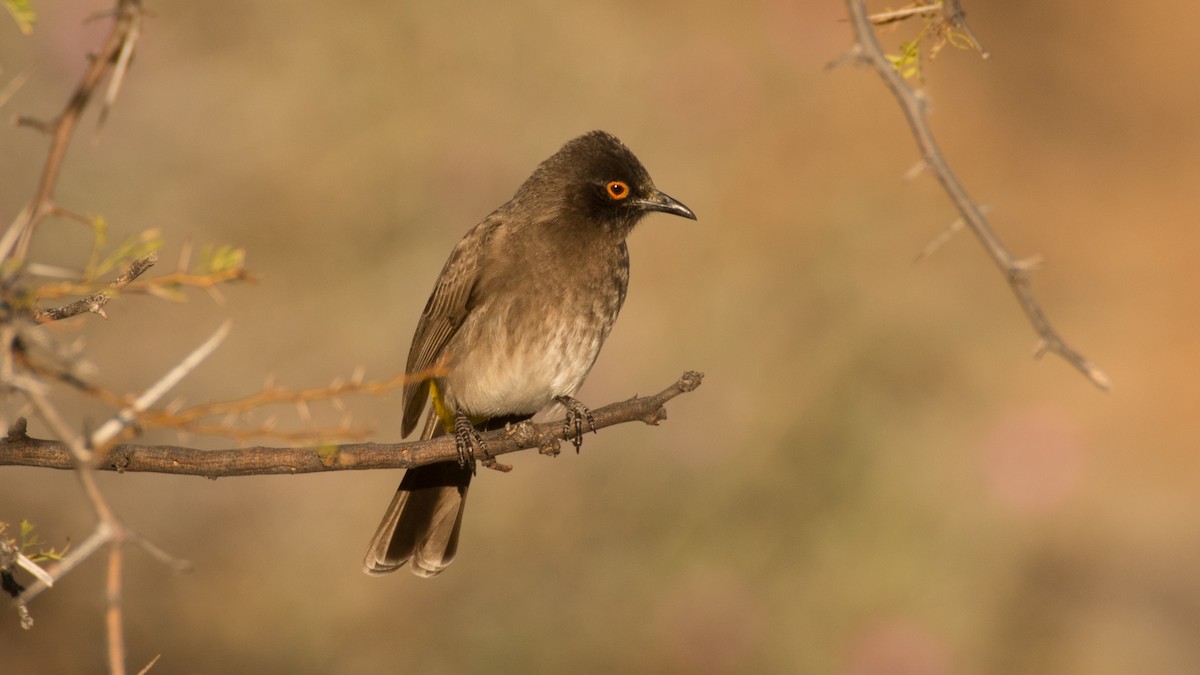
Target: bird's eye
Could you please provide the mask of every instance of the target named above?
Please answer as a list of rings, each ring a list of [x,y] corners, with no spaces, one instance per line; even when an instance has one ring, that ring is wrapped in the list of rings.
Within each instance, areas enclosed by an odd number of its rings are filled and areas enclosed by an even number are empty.
[[[608,196],[615,200],[622,200],[628,197],[629,193],[629,187],[625,182],[619,181],[611,181],[606,184],[606,189]]]

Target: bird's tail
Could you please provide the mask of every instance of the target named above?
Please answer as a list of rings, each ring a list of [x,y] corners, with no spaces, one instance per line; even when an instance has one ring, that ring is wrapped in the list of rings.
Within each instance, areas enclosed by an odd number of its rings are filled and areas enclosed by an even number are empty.
[[[407,470],[397,491],[370,543],[362,566],[367,575],[381,575],[394,571],[407,563],[414,574],[424,577],[436,576],[448,566],[456,554],[466,495],[472,475],[471,469],[452,461],[438,463]],[[431,415],[421,436],[425,440],[446,433],[435,415]]]

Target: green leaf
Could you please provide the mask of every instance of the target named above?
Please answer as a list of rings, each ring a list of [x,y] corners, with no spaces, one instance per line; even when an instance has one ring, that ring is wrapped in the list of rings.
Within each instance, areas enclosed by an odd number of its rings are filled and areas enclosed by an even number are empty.
[[[201,259],[195,271],[198,274],[218,274],[240,269],[244,267],[245,250],[227,245],[216,247],[207,244],[202,251]]]
[[[132,260],[139,258],[160,249],[164,243],[159,230],[155,229],[149,229],[128,238],[122,242],[109,254],[94,264],[90,264],[85,275],[89,281],[94,281],[101,277],[106,276],[117,268]],[[102,217],[93,218],[93,227],[97,241],[97,245],[101,246],[107,242],[107,224]],[[93,253],[93,258],[99,258],[98,247]]]
[[[331,467],[337,462],[339,453],[337,446],[330,444],[322,444],[317,449],[317,453],[320,460],[324,466]]]
[[[32,33],[33,25],[38,17],[29,0],[3,0],[3,4],[15,21],[23,34],[28,35]]]

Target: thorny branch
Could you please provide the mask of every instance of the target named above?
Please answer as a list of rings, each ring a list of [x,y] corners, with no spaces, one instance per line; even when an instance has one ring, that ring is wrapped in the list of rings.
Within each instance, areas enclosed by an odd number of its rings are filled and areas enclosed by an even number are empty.
[[[106,77],[111,78],[107,104],[111,104],[130,62],[139,34],[142,13],[141,0],[116,0],[110,31],[99,51],[94,55],[62,111],[49,122],[18,116],[18,124],[44,131],[51,139],[35,193],[0,238],[0,290],[3,296],[4,322],[0,327],[0,377],[6,387],[22,395],[62,445],[98,522],[92,534],[36,583],[14,600],[19,608],[40,589],[61,576],[105,545],[109,546],[106,598],[107,658],[109,672],[119,675],[125,673],[125,649],[121,608],[121,576],[124,542],[131,540],[152,551],[162,553],[127,529],[110,507],[96,484],[89,441],[73,430],[50,401],[45,384],[36,375],[17,368],[15,354],[36,332],[25,327],[33,320],[42,323],[85,312],[103,313],[103,307],[112,293],[129,283],[155,261],[152,257],[138,260],[104,292],[44,313],[15,301],[21,294],[16,290],[17,280],[26,269],[27,252],[37,227],[49,216],[78,217],[56,204],[54,194],[67,152],[81,118],[95,92]],[[23,625],[30,627],[33,619],[23,614]],[[74,366],[66,366],[62,373],[69,373]]]
[[[847,0],[847,6],[856,40],[850,56],[874,69],[900,104],[920,150],[925,168],[933,173],[961,214],[963,221],[981,243],[1000,270],[1040,339],[1035,356],[1050,352],[1060,356],[1098,387],[1107,390],[1111,383],[1103,371],[1064,341],[1050,323],[1031,289],[1030,272],[1036,265],[1036,259],[1017,259],[1005,246],[993,231],[981,207],[973,201],[950,168],[934,137],[926,116],[926,99],[923,93],[913,90],[887,59],[876,38],[863,0]],[[946,1],[942,7],[945,19],[970,35],[959,1]]]
[[[131,262],[127,270],[110,283],[109,288],[100,293],[94,294],[59,307],[46,310],[35,310],[33,320],[37,323],[46,323],[63,319],[80,314],[90,312],[107,319],[104,309],[109,300],[157,262],[157,255],[152,253]]]
[[[121,472],[147,472],[201,476],[209,478],[260,475],[313,473],[330,471],[411,468],[459,458],[453,435],[449,435],[429,440],[396,444],[361,443],[300,448],[254,447],[217,450],[202,450],[184,447],[128,444],[116,445],[95,457],[91,465],[96,469]],[[666,418],[665,403],[700,386],[703,377],[701,373],[688,371],[678,381],[656,394],[611,404],[593,411],[596,429],[633,421],[656,425]],[[29,438],[25,433],[11,433],[0,444],[0,465],[14,465],[71,470],[75,465],[68,445],[60,441]],[[535,447],[544,454],[557,454],[562,438],[562,420],[537,424],[525,422],[510,427],[482,434],[491,455],[499,455]]]
[[[83,112],[101,82],[119,65],[128,66],[128,59],[118,62],[122,53],[131,54],[137,41],[142,13],[141,0],[118,0],[113,13],[113,26],[103,45],[92,59],[80,82],[61,113],[51,121],[45,122],[26,117],[18,117],[19,124],[44,131],[52,138],[38,186],[32,199],[0,239],[0,258],[5,264],[0,276],[4,282],[8,282],[19,272],[27,254],[29,243],[35,229],[46,217],[58,214],[60,210],[54,199],[54,192],[66,153]]]

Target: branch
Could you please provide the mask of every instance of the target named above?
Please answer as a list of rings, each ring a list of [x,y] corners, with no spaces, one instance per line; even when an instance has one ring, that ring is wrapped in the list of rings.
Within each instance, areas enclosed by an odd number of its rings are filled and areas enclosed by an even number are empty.
[[[313,473],[330,471],[409,468],[445,461],[457,461],[458,455],[453,434],[429,440],[393,444],[364,443],[297,448],[250,447],[237,449],[205,450],[175,446],[123,444],[97,455],[93,464],[96,469],[123,472],[145,472],[212,477]],[[656,425],[666,419],[665,403],[679,395],[697,389],[704,374],[689,370],[676,382],[657,394],[611,404],[593,411],[596,429],[633,421]],[[30,438],[17,428],[0,442],[0,464],[72,470],[77,466],[66,444],[58,441]],[[562,420],[538,424],[527,422],[481,434],[493,456],[536,447],[544,454],[557,455],[563,436]]]
[[[3,279],[8,282],[18,272],[24,260],[33,231],[43,219],[58,212],[58,208],[54,201],[54,192],[66,153],[83,112],[99,84],[114,67],[120,67],[122,75],[128,60],[122,56],[131,53],[137,37],[142,9],[139,0],[117,0],[112,29],[98,53],[92,57],[91,62],[62,112],[49,123],[25,117],[17,117],[17,123],[44,131],[52,137],[50,147],[34,197],[18,216],[0,239],[0,260],[4,260]]]
[[[851,56],[872,67],[899,102],[920,150],[927,169],[933,173],[961,214],[963,220],[1001,271],[1040,340],[1035,355],[1039,357],[1047,351],[1059,355],[1098,387],[1107,390],[1111,384],[1106,374],[1063,340],[1047,319],[1031,288],[1029,274],[1034,266],[1031,260],[1015,258],[995,234],[981,209],[970,197],[950,168],[934,138],[926,116],[926,100],[924,95],[911,89],[885,56],[876,38],[865,8],[865,0],[846,0],[856,40]],[[958,1],[946,4],[946,18],[968,32]]]
[[[46,323],[89,312],[97,314],[103,318],[108,318],[103,309],[109,300],[157,262],[157,254],[152,253],[131,262],[127,270],[111,282],[108,289],[100,293],[85,297],[60,307],[47,310],[35,310],[33,320],[37,323]]]
[[[231,322],[227,320],[202,344],[194,350],[169,372],[140,396],[97,430],[90,438],[91,446],[95,448],[102,448],[130,424],[136,420],[138,414],[144,411],[212,354],[224,340],[231,328]]]

